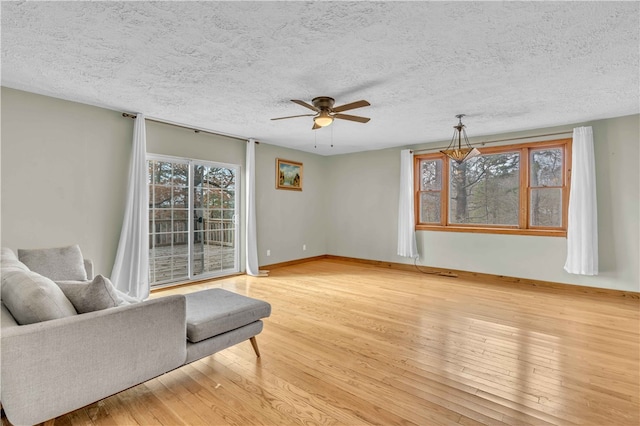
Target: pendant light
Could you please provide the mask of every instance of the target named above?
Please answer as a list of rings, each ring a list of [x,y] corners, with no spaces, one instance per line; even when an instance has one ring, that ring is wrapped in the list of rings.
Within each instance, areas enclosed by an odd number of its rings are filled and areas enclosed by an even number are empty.
[[[473,157],[480,155],[480,151],[470,145],[464,126],[461,121],[461,118],[465,116],[465,114],[459,114],[455,116],[459,121],[457,125],[452,127],[455,129],[450,143],[446,150],[440,151],[459,164]],[[463,139],[464,141],[464,148],[463,145]]]

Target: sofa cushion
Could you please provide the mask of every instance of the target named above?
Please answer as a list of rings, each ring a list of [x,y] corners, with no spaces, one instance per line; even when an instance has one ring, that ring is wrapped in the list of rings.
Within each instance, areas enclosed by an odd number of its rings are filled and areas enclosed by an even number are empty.
[[[110,280],[102,275],[98,275],[91,281],[56,281],[56,283],[71,302],[79,314],[115,307],[121,304],[122,300],[118,296]]]
[[[15,253],[10,249],[2,246],[0,253],[0,264],[3,270],[11,268],[16,268],[25,271],[29,271],[29,269],[24,263],[20,262]]]
[[[2,268],[2,284],[1,289],[2,301],[19,325],[23,325],[71,316],[77,314],[74,307],[61,290],[53,281],[32,271],[25,271],[13,268],[8,269]]]
[[[38,249],[18,249],[18,258],[22,262],[31,270],[36,272],[55,281],[60,280],[69,280],[86,281],[87,277],[82,254],[78,245],[65,247]]]
[[[230,292],[223,289],[215,288],[192,293],[186,294],[187,330],[187,339],[193,343],[239,328],[270,315],[272,306],[267,302]]]
[[[17,323],[4,303],[0,303],[0,329],[3,329],[18,326],[20,325]]]

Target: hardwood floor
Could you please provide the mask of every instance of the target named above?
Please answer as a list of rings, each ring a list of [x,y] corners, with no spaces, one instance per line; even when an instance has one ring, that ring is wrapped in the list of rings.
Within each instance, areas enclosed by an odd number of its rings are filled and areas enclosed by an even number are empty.
[[[639,298],[581,293],[570,289],[540,288],[524,284],[491,283],[402,271],[334,260],[321,260],[271,270],[269,277],[256,278],[241,276],[153,293],[154,297],[218,286],[272,303],[272,314],[257,340],[263,357],[257,359],[248,341],[54,420],[56,425],[258,425],[361,425],[372,424],[395,425],[485,424],[530,425],[639,425],[640,382]]]

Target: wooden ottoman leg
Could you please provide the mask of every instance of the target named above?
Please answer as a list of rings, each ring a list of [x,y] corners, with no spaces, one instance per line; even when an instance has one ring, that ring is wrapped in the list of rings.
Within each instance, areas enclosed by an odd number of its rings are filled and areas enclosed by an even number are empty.
[[[260,353],[255,336],[254,336],[250,338],[250,341],[255,352],[257,357],[260,357]]]

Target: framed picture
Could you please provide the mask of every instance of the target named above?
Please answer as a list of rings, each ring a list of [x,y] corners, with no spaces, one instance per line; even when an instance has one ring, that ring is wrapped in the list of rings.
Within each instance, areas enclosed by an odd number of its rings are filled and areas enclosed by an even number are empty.
[[[276,189],[295,190],[302,191],[303,165],[302,163],[278,158],[276,160]]]

